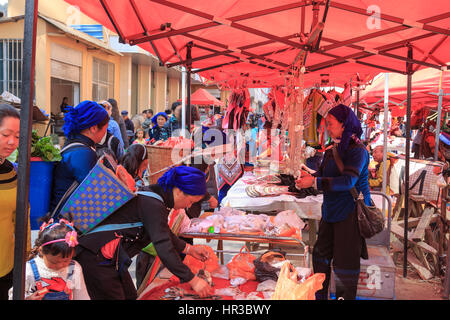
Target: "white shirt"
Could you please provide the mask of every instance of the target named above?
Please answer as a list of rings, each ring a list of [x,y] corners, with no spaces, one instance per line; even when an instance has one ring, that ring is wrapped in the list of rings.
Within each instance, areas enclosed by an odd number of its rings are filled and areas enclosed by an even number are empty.
[[[50,285],[45,282],[45,279],[50,279],[56,281],[61,280],[68,284],[68,288],[72,290],[72,300],[90,300],[90,297],[87,291],[84,279],[81,265],[76,260],[75,262],[73,274],[70,281],[67,282],[69,266],[58,270],[49,269],[45,264],[44,260],[37,255],[34,259],[41,279],[43,288]],[[37,289],[34,274],[30,262],[26,262],[25,287],[25,298],[33,294]],[[9,299],[12,300],[13,288],[9,289]]]

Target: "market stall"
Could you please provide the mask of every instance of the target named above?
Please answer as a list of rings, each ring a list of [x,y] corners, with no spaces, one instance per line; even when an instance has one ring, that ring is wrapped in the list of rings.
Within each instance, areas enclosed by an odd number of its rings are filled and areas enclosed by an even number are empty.
[[[370,79],[381,70],[408,74],[407,105],[405,181],[405,208],[408,213],[411,94],[411,77],[416,70],[413,65],[438,69],[449,68],[443,61],[448,61],[448,51],[443,43],[450,34],[447,28],[449,15],[441,6],[432,6],[420,1],[376,1],[375,9],[362,8],[359,0],[349,0],[342,3],[326,1],[276,1],[259,1],[257,8],[253,2],[201,2],[188,6],[180,1],[174,2],[160,0],[142,1],[110,1],[67,0],[89,16],[117,33],[121,42],[140,46],[156,55],[162,64],[168,66],[182,65],[188,68],[188,74],[195,72],[206,78],[206,82],[220,84],[224,89],[245,90],[250,87],[286,86],[288,99],[285,119],[296,118],[289,122],[290,150],[288,164],[289,174],[297,175],[296,168],[303,160],[292,146],[301,146],[303,133],[306,128],[304,118],[311,115],[304,113],[302,90],[318,83],[324,84],[322,74],[327,74],[330,82],[342,85],[354,76],[358,85]],[[18,207],[17,234],[23,236],[26,225],[26,193],[23,188],[27,177],[27,143],[30,133],[26,137],[27,123],[21,122],[23,159],[20,163],[18,202],[22,201]],[[34,61],[31,56],[35,47],[35,35],[31,37],[37,8],[27,2],[25,22],[26,30],[25,48],[29,59],[24,67],[29,76],[34,73]],[[19,239],[16,252],[17,268],[14,279],[18,282],[15,298],[19,300],[22,290],[20,276],[23,272],[24,241]],[[29,103],[31,94],[25,92],[24,106]],[[24,87],[31,86],[30,76],[25,80]],[[188,90],[187,106],[191,104]]]
[[[256,179],[254,174],[250,172],[246,172],[232,187],[228,192],[227,196],[222,200],[222,205],[226,207],[231,207],[239,210],[243,210],[261,212],[278,212],[286,210],[294,210],[298,216],[303,219],[309,219],[320,220],[321,214],[322,195],[312,195],[302,198],[298,198],[294,195],[281,189],[284,193],[266,196],[257,198],[249,196],[245,189],[250,185],[245,183]]]

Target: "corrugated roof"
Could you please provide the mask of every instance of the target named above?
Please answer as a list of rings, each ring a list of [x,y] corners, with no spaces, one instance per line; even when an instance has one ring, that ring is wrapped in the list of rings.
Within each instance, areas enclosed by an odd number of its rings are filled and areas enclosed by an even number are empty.
[[[109,53],[115,55],[124,56],[120,52],[116,51],[103,41],[89,35],[83,32],[68,26],[63,23],[53,19],[45,16],[40,13],[38,16],[62,31],[68,35],[77,39],[89,45],[93,45],[100,48]]]
[[[86,25],[71,25],[71,27],[75,29],[85,33],[91,36],[100,40],[103,40],[103,26],[99,24],[92,24]]]

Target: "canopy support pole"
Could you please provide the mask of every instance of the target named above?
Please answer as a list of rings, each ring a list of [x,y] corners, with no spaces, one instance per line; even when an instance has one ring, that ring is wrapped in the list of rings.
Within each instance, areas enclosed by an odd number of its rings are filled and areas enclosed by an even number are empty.
[[[186,69],[183,65],[182,67],[182,110],[181,115],[182,119],[181,124],[182,122],[181,134],[184,138],[186,135],[185,131],[186,125],[186,116],[185,118],[186,112],[185,113],[186,107]]]
[[[413,65],[411,62],[407,62],[406,66],[407,72],[407,109],[406,113],[407,117],[406,126],[406,143],[405,150],[406,154],[405,161],[405,191],[404,226],[404,252],[403,277],[407,278],[407,261],[408,239],[408,222],[409,200],[409,189],[410,161],[410,153],[411,131],[411,98],[412,76],[412,69]],[[412,59],[413,55],[413,48],[408,44],[408,59]]]
[[[15,234],[14,262],[13,277],[13,300],[23,300],[25,288],[25,267],[27,243],[28,239],[29,201],[29,189],[30,167],[31,141],[34,90],[35,68],[36,35],[37,21],[38,0],[26,1],[24,23],[23,63],[22,78],[22,90],[20,116],[20,129],[19,148],[16,211]]]
[[[443,91],[442,87],[439,91],[438,110],[438,114],[436,122],[436,128],[435,141],[434,160],[436,161],[438,160],[439,140],[440,130],[440,126],[442,114]]]
[[[186,118],[186,122],[188,133],[190,136],[191,128],[191,74],[192,64],[191,57],[192,59],[191,51],[193,46],[193,42],[189,42],[187,45],[187,51],[186,56],[187,64],[186,62],[187,74],[187,97]]]
[[[360,106],[360,94],[359,85],[356,90],[357,90],[357,95],[356,110],[356,114],[358,119],[361,120],[360,115],[359,104]]]
[[[384,102],[384,123],[383,132],[384,136],[383,147],[383,172],[382,191],[385,195],[386,194],[387,184],[387,148],[388,126],[388,113],[389,91],[389,73],[385,73],[385,79]],[[383,215],[385,212],[385,201],[383,201],[382,205],[382,209]]]

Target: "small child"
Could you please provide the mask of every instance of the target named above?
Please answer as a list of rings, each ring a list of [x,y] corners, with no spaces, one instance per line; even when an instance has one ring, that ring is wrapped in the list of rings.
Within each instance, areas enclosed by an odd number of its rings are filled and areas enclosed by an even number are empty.
[[[133,144],[140,144],[145,145],[146,143],[145,135],[145,131],[141,128],[138,128],[136,132],[136,138]]]
[[[26,264],[25,287],[25,300],[90,300],[86,287],[81,266],[72,258],[75,253],[75,248],[78,243],[77,238],[77,232],[73,229],[73,224],[63,219],[58,223],[53,223],[53,218],[47,223],[43,223],[40,229],[38,238],[32,251],[30,259]],[[12,299],[13,287],[9,292],[9,298]]]

